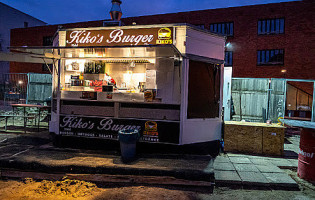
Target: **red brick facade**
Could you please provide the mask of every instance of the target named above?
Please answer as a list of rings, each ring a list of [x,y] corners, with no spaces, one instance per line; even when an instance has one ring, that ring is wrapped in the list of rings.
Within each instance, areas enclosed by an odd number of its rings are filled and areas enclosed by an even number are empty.
[[[130,25],[134,22],[139,24],[188,23],[198,25],[204,25],[207,30],[211,23],[234,22],[234,35],[226,39],[232,44],[233,58],[233,77],[251,77],[256,78],[260,77],[269,78],[271,77],[276,78],[315,79],[315,61],[314,57],[315,53],[315,17],[314,13],[315,7],[315,0],[305,0],[301,1],[249,6],[207,10],[177,13],[126,18],[122,19],[125,25]],[[58,27],[57,25],[49,26],[20,29],[14,29],[11,33],[11,46],[43,46],[43,36],[53,36]],[[266,49],[284,49],[284,65],[261,66],[257,66],[257,50],[263,50]],[[258,35],[257,28],[259,19],[271,19],[274,18],[284,18],[285,22],[284,34],[272,35]],[[37,72],[42,73],[42,67],[25,67],[29,64],[11,63],[10,73]],[[64,27],[95,27],[102,26],[102,21],[94,21],[79,23],[61,25]],[[287,70],[285,74],[280,71],[284,69]]]

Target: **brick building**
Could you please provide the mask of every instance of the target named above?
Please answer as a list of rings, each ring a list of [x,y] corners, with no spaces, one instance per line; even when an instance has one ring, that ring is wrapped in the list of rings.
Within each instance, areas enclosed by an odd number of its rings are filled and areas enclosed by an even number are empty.
[[[315,50],[314,46],[315,38],[315,1],[311,0],[299,1],[258,5],[227,8],[175,13],[158,15],[124,18],[122,20],[125,25],[131,25],[135,23],[139,25],[152,24],[177,23],[189,23],[217,33],[226,35],[228,44],[226,50],[226,66],[233,67],[233,77],[274,78],[311,79],[315,79]],[[11,32],[11,46],[44,46],[51,45],[51,40],[58,28],[58,25],[45,26],[28,28],[13,29]],[[17,73],[32,72],[43,73],[46,69],[38,64],[28,64],[11,62],[10,73]],[[103,25],[103,21],[92,21],[60,25],[65,28],[72,27],[97,27]]]
[[[41,26],[46,25],[46,23],[29,15],[22,12],[18,10],[0,2],[0,53],[7,52],[8,52],[7,46],[8,48],[10,45],[10,29],[25,27]],[[0,61],[0,73],[8,73],[10,67],[9,62]],[[0,79],[2,78],[1,76]]]

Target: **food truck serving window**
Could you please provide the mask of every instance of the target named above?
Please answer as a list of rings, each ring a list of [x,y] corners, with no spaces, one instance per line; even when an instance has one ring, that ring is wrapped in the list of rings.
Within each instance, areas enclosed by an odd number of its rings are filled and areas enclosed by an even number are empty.
[[[191,60],[189,63],[189,74],[188,99],[188,104],[187,117],[191,119],[192,118],[215,118],[219,117],[219,111],[220,89],[220,67],[218,67],[214,64],[210,64],[202,62],[194,61]]]
[[[116,101],[149,102],[172,104],[180,104],[180,71],[178,62],[180,58],[171,47],[126,47],[122,48],[86,48],[70,49],[62,51],[61,69],[60,76],[60,87],[62,99],[86,99],[104,101]]]

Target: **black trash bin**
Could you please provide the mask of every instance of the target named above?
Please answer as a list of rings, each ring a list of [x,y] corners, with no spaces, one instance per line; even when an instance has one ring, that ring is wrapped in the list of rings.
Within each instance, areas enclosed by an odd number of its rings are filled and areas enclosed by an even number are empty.
[[[121,157],[123,162],[129,162],[135,159],[136,151],[136,144],[139,138],[139,134],[138,130],[127,130],[123,129],[125,130],[120,130],[118,133],[118,135],[120,143]]]

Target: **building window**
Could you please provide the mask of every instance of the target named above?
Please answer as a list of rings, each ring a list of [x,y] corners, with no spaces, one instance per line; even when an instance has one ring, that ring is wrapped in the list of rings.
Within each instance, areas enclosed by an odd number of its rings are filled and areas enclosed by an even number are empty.
[[[257,65],[283,65],[284,63],[284,50],[282,49],[275,49],[271,50],[258,50],[257,53]]]
[[[43,46],[53,46],[53,36],[45,36],[47,37],[43,37]]]
[[[50,64],[45,65],[47,64],[42,64],[42,71],[45,72],[52,72],[53,66],[54,65]],[[49,66],[49,70],[48,68]]]
[[[202,29],[205,29],[205,25],[203,24],[196,24],[198,25],[194,25]]]
[[[28,22],[24,22],[24,28],[28,28],[29,24]]]
[[[270,19],[258,20],[258,33],[259,35],[272,34],[283,34],[284,32],[284,18],[278,18],[276,19]]]
[[[225,23],[218,23],[210,24],[210,31],[216,33],[222,34],[226,36],[233,36],[234,34],[234,23],[232,22],[227,22]]]
[[[225,51],[225,61],[224,66],[232,66],[233,64],[233,52],[231,51]]]

